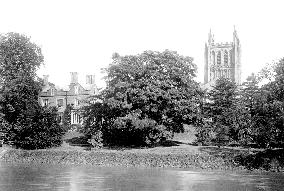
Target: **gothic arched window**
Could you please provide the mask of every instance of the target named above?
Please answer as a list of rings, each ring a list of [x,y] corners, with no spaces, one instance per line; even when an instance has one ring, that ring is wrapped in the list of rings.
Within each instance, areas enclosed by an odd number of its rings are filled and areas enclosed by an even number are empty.
[[[227,67],[228,63],[228,54],[227,50],[225,50],[224,55],[224,63]]]
[[[212,57],[212,62],[214,66],[215,64],[215,52],[213,50],[211,55]]]
[[[217,64],[221,64],[221,51],[218,51],[217,58]]]
[[[234,66],[233,65],[234,61],[233,56],[233,50],[230,50],[230,65]]]

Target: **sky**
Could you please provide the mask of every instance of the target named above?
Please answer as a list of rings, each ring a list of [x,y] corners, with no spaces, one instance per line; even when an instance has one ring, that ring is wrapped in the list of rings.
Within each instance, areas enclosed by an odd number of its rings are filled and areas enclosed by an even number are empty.
[[[38,76],[49,75],[49,81],[59,86],[67,86],[70,82],[70,72],[79,72],[79,82],[84,83],[86,74],[95,74],[98,87],[104,87],[103,75],[100,69],[107,67],[111,62],[111,57],[114,52],[124,55],[133,55],[141,53],[146,50],[161,51],[167,49],[175,51],[182,55],[194,57],[194,63],[198,66],[197,81],[203,82],[204,56],[204,49],[210,29],[215,36],[215,42],[232,42],[234,25],[237,31],[240,40],[242,51],[242,80],[245,80],[247,76],[253,72],[257,72],[267,63],[271,63],[283,57],[284,33],[283,19],[284,19],[283,2],[275,0],[266,1],[262,0],[236,1],[228,0],[103,0],[0,0],[1,9],[0,14],[0,33],[13,32],[21,33],[31,37],[31,40],[41,47],[45,59],[44,64],[38,71]]]

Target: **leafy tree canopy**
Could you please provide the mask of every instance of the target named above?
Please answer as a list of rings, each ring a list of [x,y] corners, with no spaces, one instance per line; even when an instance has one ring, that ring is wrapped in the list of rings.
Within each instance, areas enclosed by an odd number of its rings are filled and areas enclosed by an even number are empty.
[[[18,147],[29,149],[49,147],[53,145],[58,145],[61,141],[61,137],[63,130],[59,128],[56,115],[56,111],[53,109],[46,109],[41,107],[38,102],[38,96],[42,86],[42,81],[36,77],[36,70],[43,64],[43,56],[40,47],[30,41],[30,38],[17,33],[8,33],[0,35],[0,115],[0,131],[4,131],[6,134],[7,141],[13,142]]]
[[[211,117],[212,121],[209,125],[211,129],[215,136],[207,139],[210,140],[215,141],[221,144],[228,143],[229,141],[236,140],[239,128],[238,118],[237,114],[239,110],[238,105],[238,101],[237,96],[238,98],[237,88],[236,84],[228,79],[224,78],[218,78],[213,88],[208,93],[206,101],[204,105],[203,111],[206,118]],[[208,130],[204,130],[209,128],[207,123],[203,123],[199,130],[201,134],[202,133],[206,133],[209,137]],[[205,140],[204,135],[197,135],[200,137]]]
[[[39,47],[35,44],[31,42],[29,38],[23,35],[16,33],[9,33],[0,36],[0,65],[1,99],[1,111],[5,114],[5,118],[9,123],[16,122],[17,118],[21,117],[22,118],[27,115],[32,115],[31,113],[35,111],[34,107],[38,105],[38,94],[41,89],[41,85],[40,81],[36,81],[36,71],[43,62],[43,56]]]
[[[104,124],[107,124],[107,129],[114,129],[130,127],[137,130],[146,131],[147,136],[152,133],[157,135],[157,132],[179,132],[183,130],[183,123],[192,123],[195,121],[201,97],[201,91],[198,84],[194,80],[197,68],[191,57],[184,57],[172,51],[167,50],[163,52],[146,51],[141,54],[128,56],[121,56],[117,53],[113,55],[113,61],[111,65],[104,70],[107,72],[106,82],[107,80],[107,88],[96,98],[100,98],[102,102],[91,105],[91,108],[85,109],[90,114],[94,111],[95,115],[89,115],[89,119],[96,118],[97,123],[101,122],[100,118],[104,118]]]

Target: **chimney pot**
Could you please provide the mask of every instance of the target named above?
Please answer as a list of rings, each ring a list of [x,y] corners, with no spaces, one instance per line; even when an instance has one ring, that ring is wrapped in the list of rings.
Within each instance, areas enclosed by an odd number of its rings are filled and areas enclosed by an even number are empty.
[[[44,82],[44,85],[48,85],[48,81],[49,75],[43,75],[44,80],[43,78]]]
[[[86,75],[86,84],[95,84],[95,75]]]

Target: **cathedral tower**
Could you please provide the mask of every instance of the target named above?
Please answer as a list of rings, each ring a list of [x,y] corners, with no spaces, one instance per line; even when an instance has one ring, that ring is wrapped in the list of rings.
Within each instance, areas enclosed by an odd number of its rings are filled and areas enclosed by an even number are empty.
[[[236,31],[234,28],[233,37],[233,42],[227,43],[229,42],[223,43],[214,43],[214,36],[210,30],[208,38],[208,43],[205,43],[205,58],[204,79],[204,85],[208,87],[208,86],[213,85],[216,80],[221,77],[228,78],[235,82],[237,85],[241,85],[241,48],[239,39]]]

